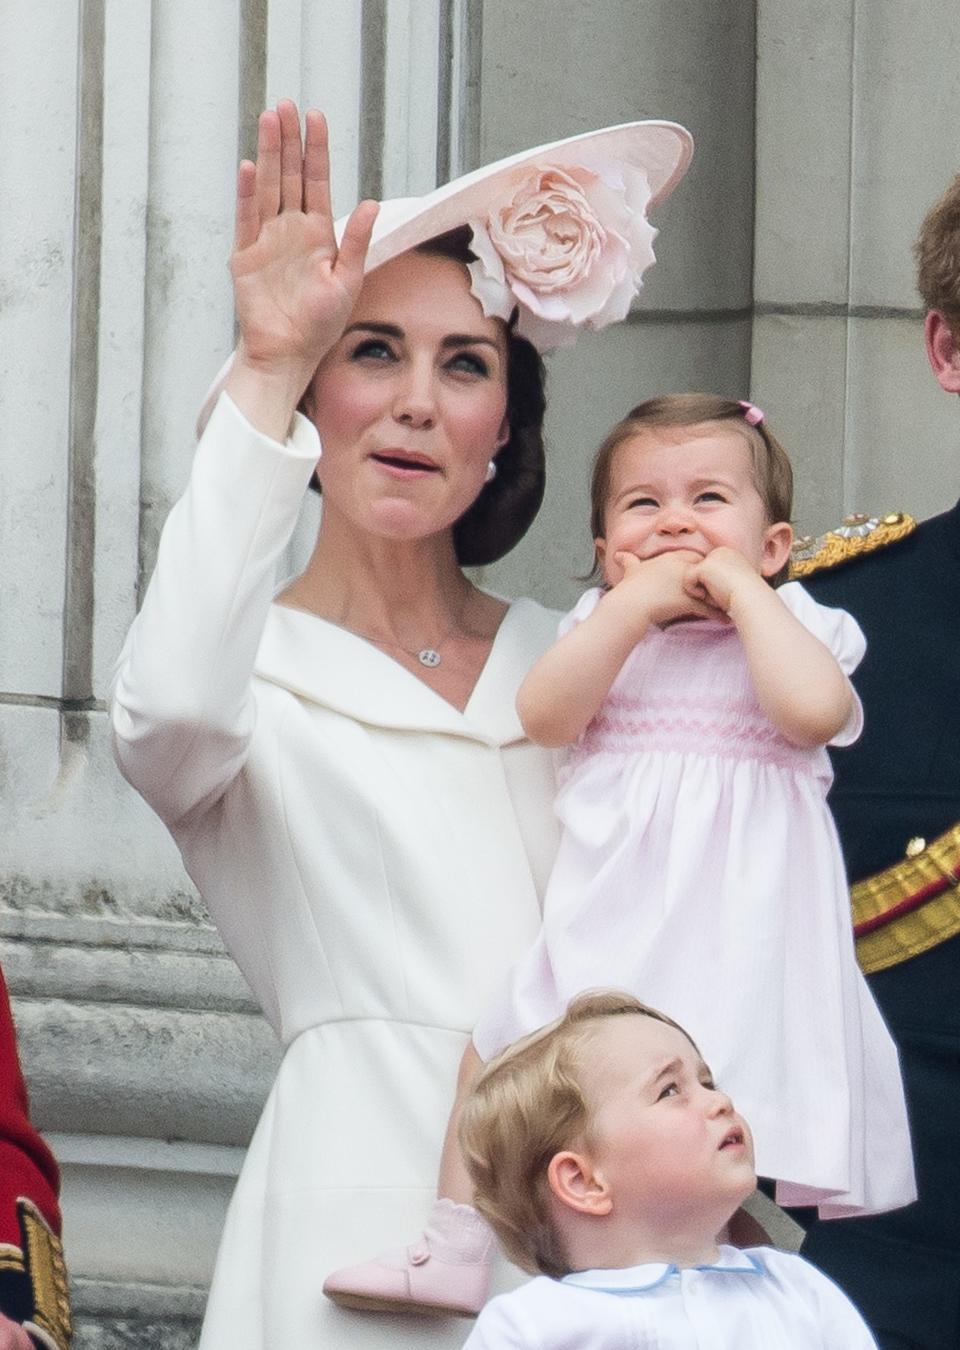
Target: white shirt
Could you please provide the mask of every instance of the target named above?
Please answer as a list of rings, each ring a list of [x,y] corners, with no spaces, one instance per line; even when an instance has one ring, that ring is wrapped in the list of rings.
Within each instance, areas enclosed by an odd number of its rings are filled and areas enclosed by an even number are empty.
[[[463,1350],[700,1350],[875,1350],[876,1344],[863,1319],[844,1293],[817,1269],[796,1255],[762,1247],[743,1251],[723,1245],[717,1264],[684,1269],[669,1264],[647,1264],[626,1269],[577,1272],[559,1281],[543,1276],[487,1304]]]

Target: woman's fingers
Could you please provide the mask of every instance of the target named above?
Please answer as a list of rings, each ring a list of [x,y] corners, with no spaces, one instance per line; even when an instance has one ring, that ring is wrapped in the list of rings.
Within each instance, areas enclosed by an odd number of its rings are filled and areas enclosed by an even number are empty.
[[[314,109],[307,113],[305,138],[301,138],[298,108],[291,100],[281,100],[275,110],[263,112],[259,122],[257,163],[242,162],[238,174],[233,275],[243,290],[237,289],[237,309],[241,325],[272,333],[285,328],[297,342],[313,340],[307,330],[314,324],[321,335],[343,323],[362,283],[369,241],[379,207],[376,202],[364,201],[352,213],[338,248],[330,204],[328,139],[325,118]]]
[[[257,167],[249,160],[243,160],[238,169],[234,248],[238,251],[244,249],[255,243],[259,232],[259,213],[257,201]]]
[[[254,206],[260,223],[284,211],[303,211],[311,215],[321,231],[320,247],[335,251],[336,243],[331,203],[328,137],[326,119],[319,110],[309,109],[306,115],[306,137],[302,139],[298,108],[292,100],[279,100],[276,110],[269,109],[260,115],[253,204],[247,200],[250,194],[245,168],[238,189],[238,243],[239,247],[241,204],[243,211],[242,238],[249,244],[256,236],[251,234]],[[372,204],[360,204],[366,208],[360,213],[353,234],[353,246],[365,254],[373,219]]]
[[[256,171],[256,200],[260,221],[276,215],[280,208],[281,146],[281,125],[277,110],[269,109],[261,113],[258,124],[258,141]]]
[[[280,210],[301,211],[304,205],[303,178],[304,156],[298,107],[291,100],[285,99],[278,102],[277,109],[280,131],[280,169],[279,200]]]
[[[306,116],[306,133],[303,163],[303,210],[317,216],[322,225],[324,233],[321,245],[331,248],[335,247],[330,189],[329,153],[327,122],[323,114],[315,109],[308,109]]]
[[[358,289],[362,281],[365,261],[372,231],[380,206],[376,201],[365,200],[356,207],[347,221],[339,246],[335,269],[344,287]]]

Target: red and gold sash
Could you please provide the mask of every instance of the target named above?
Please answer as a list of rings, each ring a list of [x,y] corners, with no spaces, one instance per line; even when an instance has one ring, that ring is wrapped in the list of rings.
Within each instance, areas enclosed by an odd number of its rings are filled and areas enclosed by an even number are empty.
[[[960,932],[960,823],[929,843],[919,838],[909,841],[905,858],[882,872],[858,882],[851,887],[851,900],[858,961],[865,974],[888,968],[930,949]]]

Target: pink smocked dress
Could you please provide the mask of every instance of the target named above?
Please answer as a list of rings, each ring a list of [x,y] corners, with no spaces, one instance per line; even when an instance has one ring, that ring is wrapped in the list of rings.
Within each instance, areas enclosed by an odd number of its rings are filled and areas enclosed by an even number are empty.
[[[896,1049],[855,960],[846,880],[836,831],[825,799],[832,777],[827,751],[794,747],[774,728],[758,704],[739,635],[733,625],[701,620],[651,629],[630,655],[605,702],[565,762],[556,808],[564,830],[536,943],[510,973],[506,994],[475,1029],[475,1043],[483,1059],[559,1014],[573,995],[596,986],[623,988],[669,1014],[692,1034],[710,1067],[754,1130],[758,1173],[777,1179],[780,1204],[818,1204],[823,1217],[875,1212],[907,1204],[915,1195],[909,1132]],[[791,612],[830,649],[848,675],[863,657],[864,639],[851,615],[819,604],[796,582],[777,592]],[[560,627],[564,632],[592,612],[602,592],[590,590]],[[861,731],[859,703],[832,744],[849,744]]]

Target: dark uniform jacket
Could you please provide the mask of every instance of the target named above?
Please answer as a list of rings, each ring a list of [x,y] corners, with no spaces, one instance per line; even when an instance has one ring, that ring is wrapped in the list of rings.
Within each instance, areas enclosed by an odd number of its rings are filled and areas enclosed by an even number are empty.
[[[909,537],[803,581],[820,602],[845,608],[855,616],[867,638],[867,655],[853,678],[866,710],[861,742],[832,755],[837,778],[830,798],[852,883],[886,873],[877,884],[878,903],[860,915],[858,951],[875,995],[899,1047],[911,1117],[919,1197],[914,1205],[881,1217],[813,1224],[803,1252],[840,1283],[860,1306],[884,1349],[958,1350],[960,1346],[960,895],[950,873],[960,867],[960,834],[949,834],[960,822],[960,506],[919,526]]]

